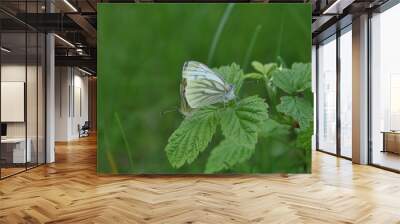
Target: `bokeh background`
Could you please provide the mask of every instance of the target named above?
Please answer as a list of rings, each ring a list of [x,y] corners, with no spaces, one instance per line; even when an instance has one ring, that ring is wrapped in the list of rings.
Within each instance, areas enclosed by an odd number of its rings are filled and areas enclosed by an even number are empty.
[[[164,149],[170,136],[184,118],[177,110],[180,104],[179,87],[183,62],[190,60],[200,61],[211,67],[217,67],[235,62],[243,68],[245,73],[252,72],[251,61],[284,63],[288,66],[295,62],[309,63],[311,59],[311,6],[307,4],[192,4],[105,4],[98,4],[98,161],[97,168],[99,173],[118,173],[122,174],[139,173],[203,173],[206,161],[212,147],[219,142],[219,135],[214,138],[208,149],[204,151],[194,163],[175,169],[169,164]],[[226,172],[241,173],[253,172],[262,173],[284,172],[293,173],[304,172],[305,162],[297,157],[297,153],[285,144],[286,139],[272,138],[260,143],[252,159]],[[262,95],[259,91],[258,82],[246,84],[245,93],[249,95],[256,93]]]

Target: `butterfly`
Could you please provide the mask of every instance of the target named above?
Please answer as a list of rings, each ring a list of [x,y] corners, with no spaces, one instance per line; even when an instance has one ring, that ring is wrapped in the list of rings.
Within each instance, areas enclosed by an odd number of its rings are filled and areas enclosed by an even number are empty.
[[[212,70],[205,65],[199,62],[195,61],[188,61],[184,63],[182,73],[182,79],[180,87],[181,103],[181,113],[188,116],[196,109],[208,106],[213,104],[220,103],[225,103],[231,100],[235,99],[235,89],[234,85],[228,83],[224,80],[222,76]]]

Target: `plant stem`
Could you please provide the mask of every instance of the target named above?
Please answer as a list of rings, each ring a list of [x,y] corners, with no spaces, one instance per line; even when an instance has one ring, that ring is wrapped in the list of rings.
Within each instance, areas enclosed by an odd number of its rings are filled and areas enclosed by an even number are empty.
[[[256,42],[258,35],[262,27],[262,25],[258,24],[256,27],[254,32],[253,33],[250,43],[246,52],[242,66],[243,70],[246,71],[246,69],[247,69],[251,54],[254,48],[254,46]]]
[[[276,55],[278,59],[278,61],[281,56],[281,51],[282,41],[284,30],[285,19],[285,15],[283,14],[281,14],[280,22],[280,26],[277,40],[278,41],[277,46],[277,51]]]
[[[132,158],[133,160],[131,153],[130,147],[126,137],[126,134],[124,130],[119,116],[117,112],[114,113],[116,121],[120,130],[122,138],[124,142],[125,146],[125,148],[128,154],[128,158],[130,163],[130,167],[134,168],[133,167],[133,163],[134,165]]]
[[[208,56],[207,65],[210,66],[215,53],[216,47],[219,41],[220,37],[221,34],[230,15],[234,7],[234,3],[230,3],[226,8],[224,13],[220,21],[217,29],[214,35],[213,39]]]

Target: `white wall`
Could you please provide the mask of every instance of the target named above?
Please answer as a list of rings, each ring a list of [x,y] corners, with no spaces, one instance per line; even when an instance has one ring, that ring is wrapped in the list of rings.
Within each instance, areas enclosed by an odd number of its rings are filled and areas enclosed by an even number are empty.
[[[88,121],[88,77],[86,76],[81,76],[84,74],[79,72],[77,76],[76,71],[78,70],[75,70],[74,80],[73,84],[74,88],[73,94],[74,94],[73,98],[74,100],[73,104],[74,106],[72,109],[72,118],[71,122],[72,127],[71,131],[71,135],[75,138],[79,137],[78,127],[77,129],[78,124],[83,125],[85,121]]]
[[[68,102],[69,98],[68,94],[70,81],[69,70],[67,67],[56,67],[55,70],[55,141],[64,141],[68,140],[68,136],[69,128],[68,121],[69,113],[68,109],[69,107]]]
[[[1,81],[18,81],[25,82],[26,69],[25,64],[23,65],[13,64],[10,64],[6,65],[2,65],[1,68]],[[7,122],[7,137],[25,137],[25,122]],[[32,69],[28,67],[28,70]],[[3,110],[7,108],[1,108]]]
[[[26,68],[27,70],[27,76],[34,75],[36,76],[36,67],[31,66],[25,67],[25,65],[15,64],[6,64],[1,66],[1,82],[10,82],[14,81],[21,82],[26,82],[25,78],[26,74]],[[25,137],[25,122],[7,122],[7,137]],[[36,97],[36,89],[32,92],[28,91],[27,96],[30,97]],[[30,116],[30,112],[28,115],[28,122],[32,121],[37,118],[35,113],[34,118]],[[36,109],[36,105],[29,105],[35,107]],[[29,128],[34,125],[28,125]],[[26,99],[30,102],[33,100]],[[0,109],[4,110],[7,108],[2,108]],[[29,76],[28,79],[32,79]]]
[[[28,65],[26,68],[25,64],[18,64],[15,63],[11,64],[3,64],[1,67],[1,82],[24,82],[26,85],[26,105],[22,107],[20,112],[25,113],[26,111],[26,121],[18,122],[5,122],[7,125],[7,138],[24,138],[25,134],[29,140],[31,150],[32,160],[34,163],[38,157],[40,163],[44,163],[45,138],[44,140],[45,131],[44,128],[45,124],[44,115],[44,92],[45,92],[43,79],[44,75],[40,66],[39,67]],[[3,113],[11,108],[1,107]],[[7,98],[7,95],[2,95],[2,98]],[[14,111],[7,111],[12,113]]]
[[[56,67],[55,100],[55,141],[67,141],[79,138],[78,125],[83,125],[88,119],[88,77],[86,76],[76,68],[68,67]]]
[[[316,119],[316,111],[317,113],[316,106],[316,96],[317,98],[316,92],[317,94],[316,87],[316,68],[317,70],[316,62],[317,64],[316,57],[316,46],[313,45],[312,48],[312,71],[312,90],[314,98],[313,104],[314,112],[314,120],[313,125],[314,125],[313,129],[312,142],[312,150],[316,150],[316,130],[317,126]]]

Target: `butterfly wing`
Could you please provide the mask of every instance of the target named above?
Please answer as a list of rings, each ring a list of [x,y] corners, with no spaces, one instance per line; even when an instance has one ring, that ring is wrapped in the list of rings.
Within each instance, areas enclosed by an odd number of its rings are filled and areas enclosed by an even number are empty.
[[[199,108],[220,102],[224,102],[225,96],[229,90],[229,85],[217,74],[203,64],[198,62],[193,61],[189,61],[184,64],[183,71],[183,80],[186,85],[184,91],[183,100],[192,108]]]
[[[182,81],[180,85],[180,89],[181,103],[180,112],[185,116],[190,116],[193,111],[193,108],[190,107],[186,99],[185,94],[185,90],[187,85],[187,81],[186,79],[182,79]]]
[[[223,87],[227,84],[226,83],[223,79],[222,77],[221,77],[205,65],[199,62],[193,61],[189,61],[184,63],[182,74],[183,78],[190,80],[206,79],[214,81],[219,84]]]

